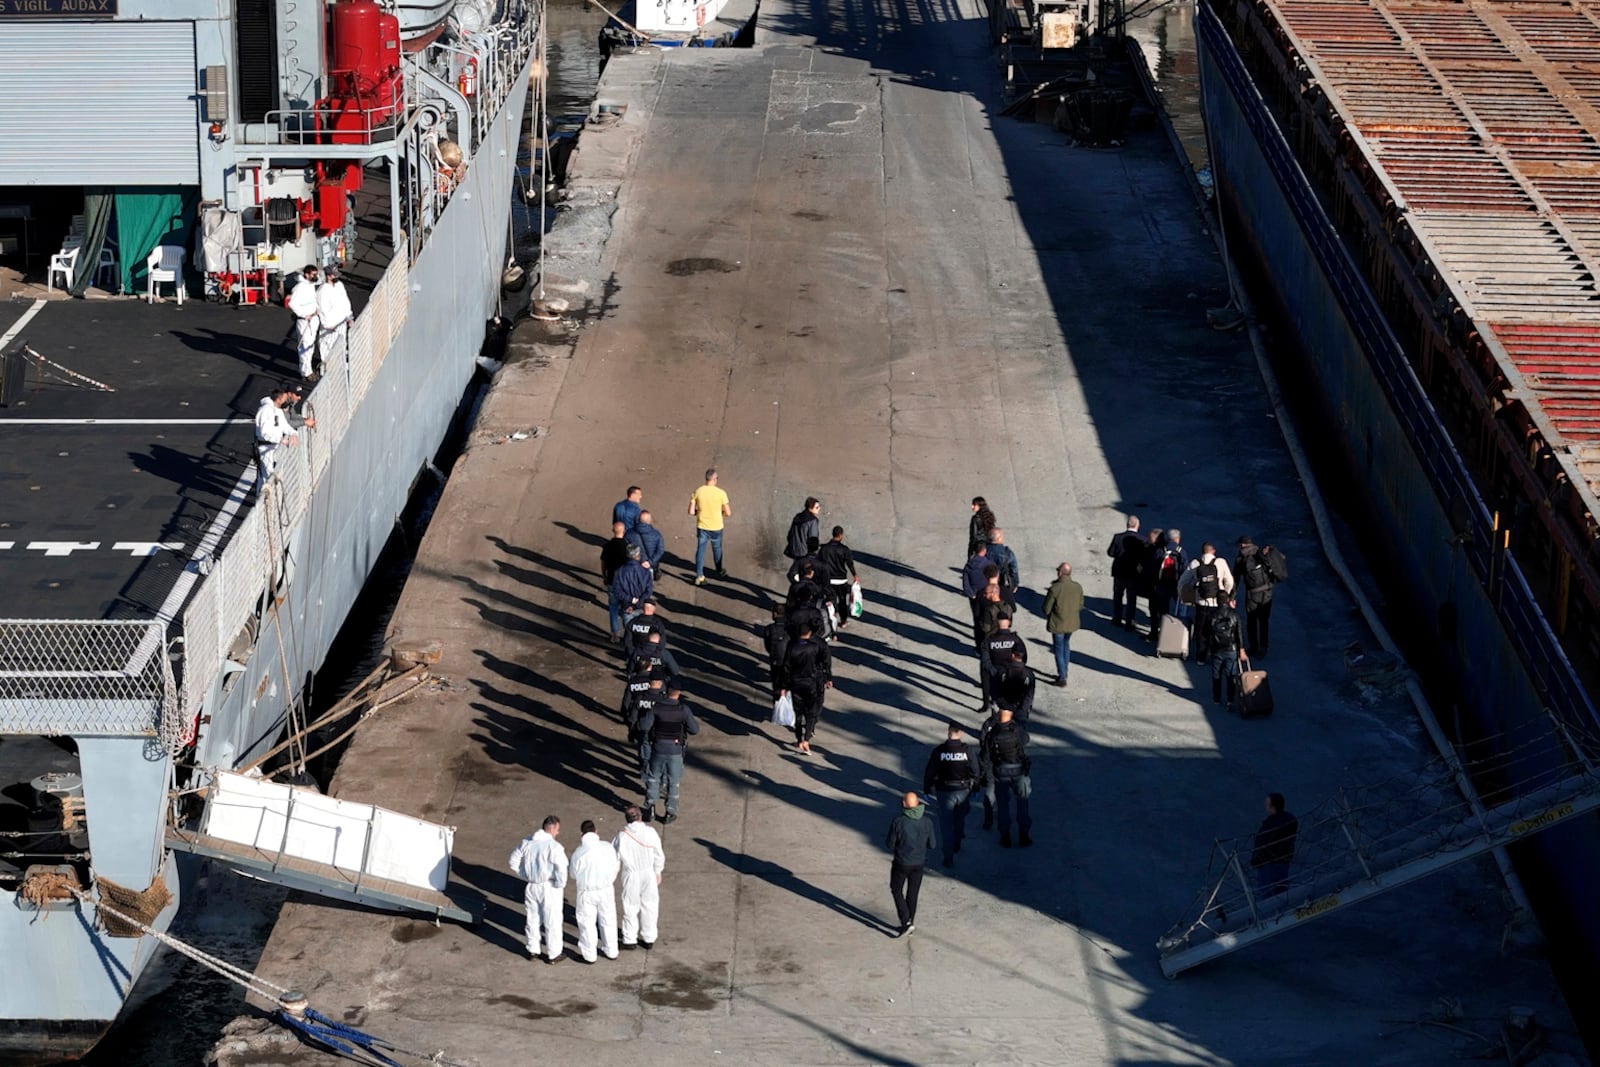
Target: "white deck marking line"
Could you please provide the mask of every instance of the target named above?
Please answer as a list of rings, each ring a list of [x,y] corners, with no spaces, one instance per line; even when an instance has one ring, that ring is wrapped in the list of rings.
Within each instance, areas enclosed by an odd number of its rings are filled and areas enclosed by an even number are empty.
[[[226,418],[206,419],[101,419],[97,418],[49,419],[7,418],[0,415],[0,426],[11,425],[43,426],[48,425],[79,426],[95,425],[118,426],[207,426],[249,421],[243,415]]]
[[[0,338],[0,353],[11,342],[44,307],[49,302],[42,298],[36,300]]]
[[[256,479],[257,463],[253,459],[246,467],[186,564],[184,572],[179,576],[158,610],[153,621],[169,625],[175,618],[191,590],[200,577],[197,561],[212,554],[232,525]],[[142,672],[150,656],[160,650],[164,654],[165,628],[164,624],[161,628],[152,627],[130,657],[127,672],[136,675]]]

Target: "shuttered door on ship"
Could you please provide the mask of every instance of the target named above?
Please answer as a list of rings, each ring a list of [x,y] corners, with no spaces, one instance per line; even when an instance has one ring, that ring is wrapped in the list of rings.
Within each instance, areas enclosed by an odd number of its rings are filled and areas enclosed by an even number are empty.
[[[30,23],[7,20],[0,35],[0,185],[118,186],[198,184],[197,83],[193,22]]]

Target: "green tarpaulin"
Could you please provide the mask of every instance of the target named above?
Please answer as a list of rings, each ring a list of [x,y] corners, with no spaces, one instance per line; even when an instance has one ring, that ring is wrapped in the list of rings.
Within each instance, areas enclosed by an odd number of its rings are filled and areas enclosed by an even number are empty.
[[[124,292],[144,293],[147,257],[159,245],[172,245],[182,248],[192,258],[192,233],[199,194],[195,188],[174,187],[119,190],[115,193],[115,216],[118,251]],[[192,271],[195,266],[186,259],[186,271]]]

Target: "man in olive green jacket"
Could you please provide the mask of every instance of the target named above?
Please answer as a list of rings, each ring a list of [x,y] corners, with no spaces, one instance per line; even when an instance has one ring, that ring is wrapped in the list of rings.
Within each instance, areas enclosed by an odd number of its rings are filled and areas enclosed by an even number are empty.
[[[1066,687],[1069,662],[1071,637],[1079,628],[1084,599],[1083,587],[1071,577],[1072,568],[1068,562],[1058,564],[1056,580],[1050,585],[1042,608],[1052,640],[1057,672],[1053,685]]]

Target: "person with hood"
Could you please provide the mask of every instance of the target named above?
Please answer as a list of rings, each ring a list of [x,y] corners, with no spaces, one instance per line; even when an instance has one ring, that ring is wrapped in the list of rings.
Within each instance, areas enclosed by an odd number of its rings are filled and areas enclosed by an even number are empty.
[[[788,531],[784,555],[791,559],[797,560],[806,556],[813,556],[817,553],[820,543],[820,519],[821,503],[817,498],[808,496],[805,500],[802,510],[794,516]]]
[[[663,536],[653,524],[653,515],[648,509],[640,510],[636,523],[627,532],[627,540],[639,548],[641,559],[648,563],[653,574],[659,573],[661,563],[665,553]]]
[[[1192,632],[1194,644],[1191,654],[1197,662],[1209,662],[1212,650],[1212,623],[1219,611],[1224,609],[1234,590],[1234,577],[1226,561],[1217,555],[1213,543],[1203,542],[1200,557],[1190,561],[1180,583],[1180,593],[1192,592],[1195,611],[1195,619]]]
[[[299,372],[302,379],[308,383],[317,381],[314,364],[320,329],[317,296],[319,281],[319,269],[314,263],[303,268],[286,301],[287,308],[294,317],[296,344]]]
[[[578,931],[578,948],[584,963],[597,963],[596,946],[609,959],[617,959],[617,923],[614,887],[620,868],[616,849],[598,838],[594,820],[584,820],[580,827],[581,843],[571,856],[570,873],[575,886],[575,919]]]
[[[1066,687],[1070,662],[1070,644],[1072,636],[1080,627],[1084,596],[1082,585],[1071,577],[1072,569],[1070,563],[1062,562],[1058,565],[1056,578],[1049,588],[1042,609],[1051,639],[1057,673],[1053,683],[1058,687]],[[1129,611],[1129,628],[1132,629],[1132,607]]]
[[[913,933],[921,882],[925,871],[927,851],[939,847],[933,820],[924,818],[927,809],[916,792],[908,792],[903,795],[901,812],[890,822],[884,845],[891,852],[890,889],[899,922],[897,937]]]
[[[323,370],[333,366],[336,359],[343,359],[347,353],[347,335],[354,318],[353,308],[338,271],[330,267],[324,273],[323,283],[316,289],[319,359]]]
[[[511,871],[526,881],[525,898],[526,917],[525,944],[530,957],[554,964],[563,959],[563,910],[564,890],[568,877],[568,858],[559,843],[560,819],[553,814],[543,820],[542,827],[520,843],[507,860]],[[541,926],[545,952],[541,955]]]
[[[640,808],[631,805],[625,811],[626,825],[613,840],[621,873],[621,950],[631,950],[637,947],[649,951],[658,937],[659,889],[665,861],[663,844],[657,831],[643,821]]]

